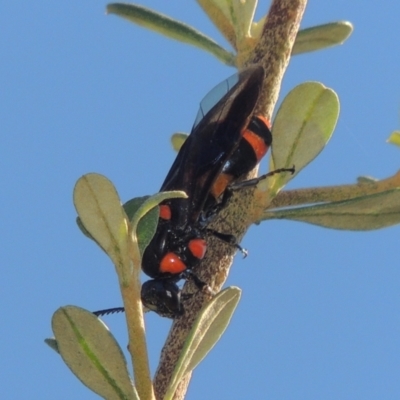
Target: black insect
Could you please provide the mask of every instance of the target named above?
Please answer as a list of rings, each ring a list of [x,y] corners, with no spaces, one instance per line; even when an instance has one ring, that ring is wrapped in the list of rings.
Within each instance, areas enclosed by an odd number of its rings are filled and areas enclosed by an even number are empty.
[[[143,254],[142,265],[143,272],[152,278],[143,284],[141,294],[143,305],[163,316],[173,318],[184,312],[180,297],[181,292],[176,283],[182,279],[192,279],[200,290],[209,287],[191,271],[205,256],[207,245],[206,237],[210,234],[239,248],[234,237],[207,229],[210,222],[226,204],[231,194],[230,186],[254,168],[266,153],[272,141],[269,123],[263,116],[253,116],[255,106],[259,98],[264,77],[264,69],[258,66],[246,69],[236,76],[237,81],[221,99],[209,111],[203,101],[192,131],[180,150],[162,186],[160,191],[181,190],[188,194],[188,199],[170,199],[161,203],[159,222],[155,235]]]
[[[221,84],[209,93],[201,104],[200,110],[190,134],[180,150],[162,186],[160,191],[180,190],[186,192],[188,199],[177,198],[164,201],[159,206],[160,213],[156,233],[144,252],[142,260],[142,271],[152,279],[142,284],[141,297],[144,306],[162,316],[172,318],[182,315],[184,311],[181,300],[181,290],[176,283],[182,279],[191,279],[199,289],[208,289],[208,285],[200,280],[192,270],[204,258],[207,248],[207,236],[212,235],[243,250],[232,235],[220,233],[208,228],[209,223],[227,203],[232,193],[231,188],[241,178],[255,167],[266,153],[272,142],[269,121],[261,115],[252,115],[261,92],[264,75],[264,69],[260,66],[253,66],[222,83],[229,91],[216,103],[207,104],[216,91],[221,90]],[[97,315],[123,310],[118,308],[96,312]],[[282,169],[282,171],[294,171],[291,169]],[[259,180],[247,182],[255,184]]]

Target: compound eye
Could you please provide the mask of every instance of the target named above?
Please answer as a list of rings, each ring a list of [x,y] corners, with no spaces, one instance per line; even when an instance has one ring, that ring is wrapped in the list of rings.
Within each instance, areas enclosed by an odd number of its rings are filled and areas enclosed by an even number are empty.
[[[179,256],[172,252],[168,252],[162,259],[160,263],[160,272],[165,273],[178,274],[186,270],[188,268],[187,267],[183,261],[179,258]]]
[[[193,256],[199,259],[203,259],[205,255],[207,248],[207,244],[205,240],[203,239],[194,239],[189,241],[188,247]]]

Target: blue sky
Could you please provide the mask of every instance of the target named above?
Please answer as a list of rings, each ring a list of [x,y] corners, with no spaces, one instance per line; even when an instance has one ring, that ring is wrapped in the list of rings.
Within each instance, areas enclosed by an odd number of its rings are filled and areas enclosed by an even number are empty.
[[[1,268],[2,339],[0,344],[2,397],[6,399],[46,399],[97,398],[71,374],[60,358],[43,344],[43,339],[52,335],[50,321],[52,313],[61,305],[74,304],[93,310],[121,305],[116,278],[110,260],[76,228],[72,194],[74,182],[86,172],[102,173],[114,182],[123,200],[157,192],[175,156],[168,142],[173,131],[190,131],[200,100],[216,84],[235,72],[204,52],[164,38],[104,13],[106,2],[23,2],[19,0],[2,4],[1,25],[0,100],[1,141],[0,153],[2,245]],[[342,232],[299,223],[278,221],[252,227],[242,243],[251,252],[247,260],[237,256],[227,284],[239,286],[243,291],[240,305],[225,336],[195,372],[187,397],[193,399],[398,399],[400,395],[400,268],[398,254],[399,226],[371,232]],[[384,143],[391,131],[400,128],[399,5],[395,2],[333,0],[329,2],[309,1],[302,28],[338,20],[348,20],[354,24],[354,33],[343,46],[294,57],[283,80],[281,99],[293,86],[308,80],[319,81],[334,89],[340,97],[341,112],[334,136],[320,156],[291,182],[290,188],[352,183],[362,174],[382,179],[394,174],[399,169],[400,149]],[[151,0],[141,3],[187,22],[225,44],[195,2]],[[146,320],[153,371],[171,322],[151,314]],[[125,349],[124,317],[107,317],[107,322]],[[265,13],[268,3],[260,0],[259,15]]]

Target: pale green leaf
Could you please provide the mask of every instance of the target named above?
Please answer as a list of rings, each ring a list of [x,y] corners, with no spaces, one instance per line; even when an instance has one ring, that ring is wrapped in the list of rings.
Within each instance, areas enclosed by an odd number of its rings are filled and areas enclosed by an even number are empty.
[[[245,0],[247,1],[239,0],[214,0],[220,2],[229,2],[231,5],[233,13],[232,18],[233,24],[236,34],[237,41],[240,41],[250,36],[251,28],[253,21],[254,16],[257,5],[257,0]]]
[[[258,39],[261,36],[265,22],[266,16],[263,16],[259,21],[255,22],[252,23],[250,31],[251,33],[251,37],[256,38]]]
[[[272,147],[272,169],[281,168],[288,168],[294,165],[296,170],[295,175],[297,174],[321,152],[331,137],[339,115],[339,99],[334,91],[317,82],[307,82],[296,87],[286,96],[278,111],[272,127],[273,140]],[[274,175],[270,188],[272,192],[278,192],[293,176],[288,173]]]
[[[342,44],[351,34],[353,30],[353,27],[351,23],[346,21],[338,21],[301,30],[298,32],[292,51],[292,55],[315,51]]]
[[[239,301],[241,294],[241,290],[236,287],[230,287],[217,294],[211,301],[206,304],[200,312],[188,336],[172,377],[165,399],[172,399],[178,384],[184,375],[190,372],[200,363],[221,337],[228,325]]]
[[[174,133],[171,138],[171,142],[173,149],[178,153],[183,144],[186,140],[189,135],[185,133],[181,132],[176,132],[178,133]]]
[[[196,0],[208,15],[212,15],[216,13],[221,13],[228,19],[230,24],[231,24],[231,26],[234,21],[232,19],[233,9],[232,4],[232,0]]]
[[[133,4],[114,3],[107,5],[107,13],[115,14],[136,24],[159,33],[165,36],[200,48],[212,54],[225,64],[230,65],[235,65],[235,55],[229,52],[217,44],[215,41],[188,25],[145,7]]]
[[[250,36],[250,32],[258,0],[197,0],[197,1],[217,28],[234,48],[237,49],[237,44]]]
[[[392,189],[381,193],[358,197],[354,199],[313,206],[281,210],[268,210],[264,215],[264,219],[284,219],[305,222],[329,228],[348,230],[369,230],[378,229],[394,225],[400,223],[400,189]]]
[[[120,266],[127,262],[126,258],[128,253],[127,248],[127,243],[128,223],[118,195],[113,185],[108,179],[101,175],[92,173],[85,175],[79,179],[74,188],[74,204],[82,223],[86,229],[99,245],[103,248],[113,261],[115,265]]]
[[[400,146],[400,131],[395,131],[394,130],[387,140],[388,143],[393,144],[399,146]]]
[[[107,400],[139,400],[138,396],[129,376],[125,358],[117,342],[103,322],[90,312],[78,307],[66,306],[58,309],[52,317],[52,327],[57,343],[60,354],[67,365],[76,376],[89,388]]]
[[[231,18],[231,10],[227,1],[203,0],[197,0],[197,2],[210,19],[213,24],[232,46],[235,49],[237,49],[236,42],[236,36],[233,24]]]
[[[137,240],[141,255],[143,252],[154,235],[156,228],[158,224],[159,213],[157,208],[153,208],[139,221],[137,235]],[[144,196],[142,197],[134,198],[130,200],[123,204],[123,208],[129,220],[131,220],[136,212],[140,207],[150,196]],[[95,241],[96,241],[88,231],[82,223],[79,217],[77,217],[76,221],[79,228],[82,231],[84,235]]]

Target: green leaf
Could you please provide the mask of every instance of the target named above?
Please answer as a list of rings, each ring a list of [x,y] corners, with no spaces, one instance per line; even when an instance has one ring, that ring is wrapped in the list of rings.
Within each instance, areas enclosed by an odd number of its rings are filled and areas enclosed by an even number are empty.
[[[139,220],[137,232],[137,239],[138,245],[141,255],[143,255],[143,253],[153,237],[156,231],[158,223],[159,215],[159,211],[157,207],[153,208]],[[130,200],[123,205],[123,207],[129,219],[132,220],[135,214],[150,196],[143,196],[145,197],[135,198]]]
[[[237,49],[236,42],[236,35],[232,23],[231,18],[231,14],[229,10],[228,3],[223,1],[222,2],[213,0],[197,0],[197,2],[210,19],[213,24],[231,45],[235,49]]]
[[[47,338],[43,341],[45,341],[45,343],[57,353],[59,354],[60,353],[58,347],[57,340],[56,342],[55,338]]]
[[[129,200],[125,203],[123,205],[124,210],[128,218],[128,220],[132,220],[132,219],[137,211],[150,196],[144,196],[135,198]]]
[[[257,4],[257,0],[248,0],[244,1],[240,0],[212,0],[208,2],[214,3],[224,14],[228,19],[235,32],[235,42],[237,43],[250,36],[250,31],[252,24]]]
[[[113,185],[108,179],[101,175],[92,173],[85,175],[79,179],[74,188],[74,204],[82,223],[86,229],[99,245],[103,248],[113,261],[116,266],[128,265],[128,223],[118,195]]]
[[[85,236],[93,240],[94,241],[101,247],[99,243],[96,242],[96,241],[90,233],[85,227],[82,222],[79,216],[77,217],[76,218],[76,223],[78,227]]]
[[[167,192],[161,192],[154,195],[145,200],[137,210],[134,215],[131,221],[132,233],[132,239],[134,243],[136,241],[141,244],[139,250],[140,254],[137,254],[137,249],[133,249],[132,257],[133,261],[137,260],[138,264],[140,261],[138,257],[142,254],[147,246],[154,235],[157,225],[153,219],[147,227],[151,229],[146,232],[142,232],[142,237],[138,240],[138,225],[142,220],[145,215],[149,213],[152,209],[157,207],[159,203],[165,200],[173,198],[187,198],[186,192],[181,191],[171,191]],[[158,209],[157,212],[158,215]]]
[[[239,301],[241,294],[241,290],[236,287],[230,287],[217,294],[211,301],[206,304],[200,312],[188,336],[172,377],[164,399],[172,399],[178,385],[183,376],[192,371],[203,359],[214,346],[220,338],[227,327]]]
[[[237,52],[238,54],[243,53],[248,53],[250,48],[254,46],[255,40],[252,40],[253,20],[258,1],[259,0],[196,0],[207,14],[213,23]]]
[[[171,142],[173,149],[178,153],[183,144],[186,140],[189,135],[185,133],[181,132],[176,132],[178,133],[174,133],[171,138]]]
[[[171,198],[187,198],[185,192],[175,191],[159,193],[153,196],[145,196],[131,199],[124,204],[123,208],[128,218],[133,224],[137,224],[137,234],[133,239],[135,244],[136,239],[141,256],[155,234],[158,225],[159,211],[157,205],[162,201]],[[88,237],[93,240],[108,254],[107,249],[103,247],[105,245],[100,242],[87,230],[80,217],[77,217],[77,224],[81,231]],[[118,250],[118,245],[114,248]],[[121,261],[118,257],[116,261]],[[139,212],[138,216],[134,215]]]
[[[139,248],[142,254],[148,244],[154,235],[158,222],[159,213],[157,208],[153,208],[139,221],[138,228],[138,236],[137,234],[138,244]],[[132,219],[135,213],[140,207],[150,196],[145,196],[141,197],[134,198],[126,202],[123,206],[123,208],[129,220]],[[87,230],[78,216],[76,222],[79,228],[85,236],[95,241],[96,241],[91,234]]]
[[[273,138],[272,149],[272,169],[295,166],[296,171],[294,175],[287,173],[274,175],[270,186],[271,192],[278,192],[291,178],[297,174],[321,152],[331,137],[339,115],[339,99],[334,91],[317,82],[308,82],[295,87],[284,99],[275,118],[272,129]]]
[[[400,188],[386,191],[376,194],[358,197],[354,199],[326,204],[275,211],[271,210],[265,212],[263,219],[283,219],[299,221],[334,229],[353,230],[369,230],[378,229],[394,225],[400,223]]]
[[[229,52],[220,46],[213,40],[185,23],[178,21],[160,13],[154,11],[145,7],[133,4],[114,3],[107,5],[107,13],[115,14],[136,24],[157,32],[165,36],[200,48],[212,54],[225,64],[235,66],[235,55]]]
[[[160,192],[146,199],[141,205],[135,213],[131,221],[133,227],[132,230],[139,222],[149,211],[158,206],[158,204],[165,200],[176,198],[186,198],[188,197],[185,192],[181,191],[168,191],[164,192]]]
[[[76,376],[89,388],[107,400],[139,400],[138,396],[129,376],[126,361],[118,344],[104,323],[90,312],[81,308],[72,306],[66,306],[58,309],[52,317],[52,326],[60,354],[67,365]]]
[[[292,51],[292,55],[315,51],[342,44],[351,34],[353,30],[353,27],[351,23],[346,21],[339,21],[301,30],[298,33]]]
[[[394,131],[389,137],[387,140],[388,143],[393,144],[399,146],[400,146],[400,131]]]

